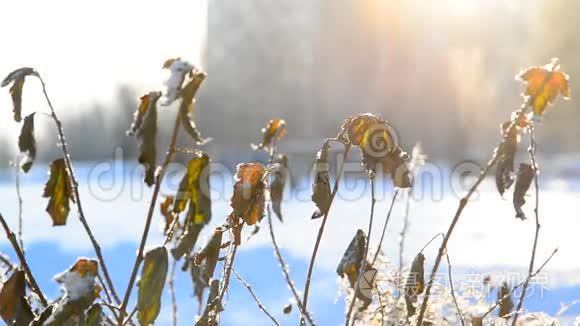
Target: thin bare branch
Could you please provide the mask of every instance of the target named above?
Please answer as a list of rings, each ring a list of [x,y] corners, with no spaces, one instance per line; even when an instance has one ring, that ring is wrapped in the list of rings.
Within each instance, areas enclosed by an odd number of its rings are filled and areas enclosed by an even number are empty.
[[[329,212],[337,192],[338,188],[343,172],[345,162],[348,156],[349,151],[351,146],[350,144],[344,144],[344,149],[343,158],[340,165],[334,186],[332,191],[330,200],[329,209],[324,213],[323,219],[319,228],[312,255],[310,261],[306,278],[303,301],[303,306],[306,311],[307,309],[308,298],[310,287],[312,274],[317,254],[325,227],[328,217]]]
[[[371,266],[372,264],[373,266],[377,259],[383,243],[385,235],[386,235],[386,231],[391,215],[395,202],[400,191],[400,190],[401,189],[397,188],[394,193],[391,202],[385,221],[380,239],[379,244],[378,242],[377,248],[372,261]]]
[[[286,282],[290,289],[297,303],[300,312],[303,318],[306,318],[311,325],[315,325],[314,321],[308,312],[307,312],[302,303],[302,300],[290,276],[290,274],[277,242],[273,228],[273,224],[270,204],[268,204],[267,211],[267,215],[269,227],[270,235],[274,249],[275,254],[278,261]]]
[[[456,307],[458,318],[460,319],[462,326],[465,326],[465,322],[463,313],[462,313],[457,300],[453,284],[452,275],[452,268],[449,255],[448,254],[447,249],[445,253],[448,267],[448,275],[450,286],[451,293],[454,303]]]
[[[539,216],[539,192],[538,169],[538,165],[536,159],[536,149],[537,145],[534,130],[534,126],[530,126],[530,140],[529,155],[535,173],[534,177],[535,197],[535,207],[534,211],[535,217],[535,233],[528,271],[528,277],[524,282],[522,290],[512,323],[512,326],[515,326],[524,301],[526,292],[529,285],[530,276],[533,272],[539,236],[540,227]]]
[[[175,289],[175,271],[177,263],[177,259],[173,259],[168,281],[168,290],[170,294],[172,307],[172,320],[173,326],[177,326],[178,324],[178,308]]]
[[[153,215],[156,208],[156,203],[160,190],[162,182],[168,166],[174,157],[178,134],[180,126],[180,115],[178,111],[176,115],[175,121],[171,138],[168,148],[166,156],[157,176],[146,219],[145,225],[142,236],[138,252],[131,274],[127,288],[121,306],[122,315],[125,314],[131,293],[135,283],[138,270],[144,258],[143,256],[148,236],[152,222]],[[120,319],[119,324],[123,324]]]
[[[497,300],[495,304],[488,309],[486,313],[484,313],[481,317],[481,319],[485,318],[488,315],[505,300],[513,294],[518,288],[522,286],[527,282],[528,282],[534,277],[542,271],[543,269],[556,253],[557,253],[558,249],[556,248],[551,254],[537,270],[532,274],[527,276],[525,280],[524,280],[514,287],[513,286],[512,290],[501,298]]]
[[[18,243],[15,235],[10,229],[3,216],[0,213],[0,221],[8,239],[9,240],[17,255],[20,262],[20,265],[24,271],[27,277],[33,291],[35,292],[43,306],[47,306],[48,304],[35,279],[29,267],[25,257]]]
[[[47,92],[45,82],[39,73],[37,76],[42,84],[42,90],[47,103],[51,111],[51,116],[56,125],[61,149],[63,153],[66,167],[68,171],[71,181],[71,187],[73,191],[77,209],[79,221],[80,221],[92,244],[100,266],[110,291],[116,302],[121,303],[116,292],[101,251],[100,245],[95,238],[89,226],[84,213],[78,187],[78,182],[76,178],[64,134],[62,124],[58,117]]]
[[[273,316],[265,307],[261,301],[258,298],[254,292],[251,286],[244,280],[242,278],[236,271],[236,270],[232,268],[232,271],[240,283],[246,288],[253,298],[254,300],[257,304],[259,309],[263,311],[270,319],[275,325],[280,326],[280,324]]]
[[[23,201],[21,193],[20,182],[20,168],[18,162],[18,156],[15,162],[15,174],[16,172],[15,179],[16,190],[18,205],[18,241],[24,256],[26,255],[23,240]]]
[[[364,255],[358,274],[360,279],[366,270],[367,258],[370,245],[372,229],[373,224],[374,220],[374,210],[376,201],[375,194],[375,175],[370,176],[371,194],[371,206],[367,237]],[[345,326],[348,326],[355,303],[357,299],[356,292],[357,292],[356,285],[353,293],[353,297],[350,303],[350,306],[347,313],[345,322]],[[374,259],[370,266],[372,267],[374,263]]]

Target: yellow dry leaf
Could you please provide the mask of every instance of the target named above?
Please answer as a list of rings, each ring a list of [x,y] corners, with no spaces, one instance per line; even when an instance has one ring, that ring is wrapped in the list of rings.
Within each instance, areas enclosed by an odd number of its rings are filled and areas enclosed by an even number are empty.
[[[50,175],[44,189],[43,197],[50,198],[46,211],[49,213],[53,221],[53,226],[65,225],[69,211],[69,200],[74,202],[74,197],[72,192],[70,180],[64,159],[57,159],[50,164]]]

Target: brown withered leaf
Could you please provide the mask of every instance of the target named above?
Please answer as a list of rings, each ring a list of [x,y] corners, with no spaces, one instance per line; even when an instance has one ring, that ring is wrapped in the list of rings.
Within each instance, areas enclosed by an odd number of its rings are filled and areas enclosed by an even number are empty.
[[[50,214],[54,226],[58,226],[65,225],[69,211],[69,200],[74,203],[75,201],[72,190],[70,178],[66,167],[65,160],[61,158],[52,162],[50,166],[50,174],[49,179],[45,185],[43,197],[50,198],[46,211]]]
[[[21,131],[19,136],[18,145],[20,152],[26,154],[26,158],[22,161],[20,166],[23,172],[27,173],[30,169],[35,159],[37,150],[36,146],[36,142],[34,134],[34,118],[35,112],[25,117],[24,122],[22,126]]]
[[[175,197],[171,195],[165,197],[163,201],[160,205],[160,214],[164,217],[165,221],[164,234],[168,234],[170,232],[170,228],[174,222],[177,223],[175,227],[180,228],[179,221],[176,221],[175,220],[177,218],[177,214],[174,213],[172,207],[174,203]]]
[[[536,173],[535,169],[529,164],[525,163],[521,163],[518,171],[517,176],[513,198],[513,202],[516,213],[516,218],[524,220],[526,219],[526,216],[522,209],[523,206],[526,202],[524,197],[529,189],[534,178]]]
[[[35,317],[26,298],[26,284],[24,271],[18,270],[17,269],[5,283],[3,283],[0,292],[0,316],[7,325],[28,325]]]
[[[241,218],[247,225],[253,225],[262,220],[265,203],[265,196],[264,191],[265,187],[263,178],[266,171],[263,165],[259,163],[242,163],[237,166],[234,189],[230,204],[233,210],[233,215],[237,218]]]
[[[223,309],[218,299],[220,288],[220,281],[217,279],[212,279],[209,285],[209,292],[205,309],[203,315],[196,321],[195,326],[217,326],[220,324],[219,319],[219,314]]]
[[[368,137],[373,131],[373,129],[384,124],[385,122],[384,120],[370,113],[364,113],[347,118],[343,123],[341,127],[341,133],[346,135],[347,139],[352,145],[357,146],[364,147],[369,144],[370,137]]]
[[[203,275],[201,266],[191,263],[190,266],[190,273],[192,281],[194,288],[194,295],[197,299],[199,304],[202,302],[204,289],[209,286],[205,279]]]
[[[322,148],[317,154],[317,157],[314,166],[314,182],[312,186],[312,191],[313,191],[311,199],[317,205],[317,209],[313,214],[311,218],[314,219],[324,216],[329,210],[331,202],[331,194],[329,176],[329,171],[328,154],[330,147],[329,143],[325,143]]]
[[[176,213],[182,213],[189,204],[188,216],[186,219],[195,224],[207,224],[211,219],[210,179],[209,165],[210,161],[209,157],[205,153],[197,152],[187,165],[187,170],[180,183],[178,191],[175,197],[175,202],[172,210]]]
[[[548,104],[552,104],[558,95],[562,95],[564,99],[570,98],[569,81],[569,76],[563,72],[559,71],[560,67],[558,63],[558,59],[554,58],[552,62],[542,67],[531,67],[519,73],[517,78],[528,85],[523,95],[530,98],[532,108],[535,115],[541,116],[545,110]]]
[[[410,188],[413,184],[413,175],[410,170],[409,165],[411,158],[406,152],[402,151],[399,146],[395,146],[393,150],[387,154],[378,161],[382,166],[383,172],[386,174],[390,174],[394,186],[400,188]],[[367,170],[376,171],[376,162],[369,161],[367,156],[363,153],[363,164],[367,166]],[[371,163],[367,165],[368,162],[373,162]]]
[[[367,239],[365,233],[359,229],[351,241],[340,262],[336,270],[337,274],[341,277],[347,276],[351,288],[354,288],[354,286],[359,277],[359,273],[363,262]]]
[[[285,120],[281,119],[273,119],[268,122],[266,127],[262,128],[262,142],[257,145],[253,144],[251,145],[254,150],[264,149],[267,150],[285,136],[287,127]]]
[[[411,270],[406,280],[405,285],[405,300],[407,308],[407,313],[409,317],[415,314],[416,310],[414,304],[417,300],[418,295],[424,291],[425,284],[424,277],[424,264],[425,258],[423,254],[419,253],[414,259],[412,263]]]
[[[287,315],[291,313],[292,311],[292,307],[294,306],[290,303],[286,305],[283,309],[283,313]]]
[[[211,238],[204,248],[195,256],[195,264],[201,267],[201,275],[206,284],[209,284],[209,281],[213,276],[218,259],[221,246],[223,229],[219,227],[215,229]]]
[[[20,68],[10,73],[1,83],[1,87],[4,87],[12,83],[9,91],[11,95],[13,103],[13,108],[14,120],[19,123],[22,119],[22,91],[25,79],[25,77],[30,75],[34,76],[38,76],[38,74],[33,68],[23,67],[25,68]]]
[[[272,203],[272,208],[275,213],[281,222],[283,219],[281,209],[281,205],[283,197],[284,189],[288,172],[288,159],[286,155],[280,154],[275,158],[273,163],[280,165],[274,172],[269,186],[270,192],[270,196]]]
[[[137,161],[145,167],[145,174],[144,181],[148,186],[152,186],[156,180],[154,175],[157,164],[156,156],[157,156],[156,146],[157,124],[157,103],[161,95],[161,92],[151,92],[141,97],[141,103],[134,115],[134,120],[130,129],[127,133],[130,135],[135,135],[138,140],[139,156]]]
[[[196,127],[190,116],[193,112],[195,96],[202,82],[204,81],[206,74],[202,72],[196,72],[191,79],[183,88],[181,92],[182,100],[180,107],[180,120],[184,129],[197,145],[204,145],[212,139],[204,139],[196,128]]]
[[[510,128],[511,124],[511,120],[502,124],[501,129],[502,141],[497,150],[498,161],[497,164],[495,178],[496,185],[498,192],[502,195],[510,188],[514,181],[514,162],[519,136],[516,128]]]
[[[166,248],[162,246],[148,251],[145,255],[141,277],[138,283],[139,290],[138,293],[137,307],[138,311],[137,316],[141,325],[151,325],[155,320],[160,312],[161,302],[161,297],[166,281],[168,269],[168,254]]]
[[[506,282],[503,282],[501,286],[498,290],[498,301],[500,302],[499,307],[499,317],[509,318],[510,315],[514,306],[511,295],[511,290]],[[506,296],[506,298],[502,300],[503,297]]]

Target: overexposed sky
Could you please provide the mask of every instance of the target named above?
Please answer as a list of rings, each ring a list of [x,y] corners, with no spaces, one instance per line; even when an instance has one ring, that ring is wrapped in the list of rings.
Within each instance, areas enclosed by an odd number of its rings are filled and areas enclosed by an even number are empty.
[[[18,67],[29,66],[38,70],[47,82],[50,94],[57,109],[62,111],[71,109],[81,111],[91,103],[98,101],[106,105],[112,101],[111,96],[117,85],[127,83],[141,92],[159,88],[163,77],[162,64],[167,58],[179,56],[199,65],[203,65],[201,55],[205,42],[207,19],[207,0],[138,0],[116,1],[110,0],[94,1],[56,0],[52,1],[32,0],[22,0],[16,1],[0,0],[0,39],[2,51],[0,58],[0,74],[2,79],[10,72]],[[7,87],[0,90],[0,121],[3,121],[0,134],[13,133],[20,128],[12,121],[12,104]],[[35,81],[25,84],[23,96],[23,116],[35,110],[46,110],[45,104],[41,101],[39,84]]]

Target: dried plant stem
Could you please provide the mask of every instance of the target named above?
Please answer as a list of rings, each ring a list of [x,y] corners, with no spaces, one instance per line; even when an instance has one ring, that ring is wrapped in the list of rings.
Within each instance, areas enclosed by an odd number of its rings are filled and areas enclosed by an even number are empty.
[[[405,192],[405,209],[403,215],[403,225],[402,229],[400,233],[399,248],[399,267],[398,271],[400,276],[402,276],[403,266],[404,264],[403,258],[404,252],[404,247],[406,235],[409,225],[409,220],[410,206],[412,195],[412,188]],[[403,277],[399,277],[400,281]],[[401,287],[401,284],[398,285]]]
[[[219,294],[215,301],[219,310],[222,306],[222,301],[225,294],[229,286],[234,262],[236,255],[238,246],[232,242],[233,247],[229,256],[224,272],[224,276]]]
[[[172,306],[172,320],[173,326],[177,326],[178,324],[178,308],[175,289],[175,271],[177,263],[177,259],[173,259],[173,260],[169,276],[168,285],[168,290],[170,294]]]
[[[106,282],[110,292],[113,296],[116,302],[120,302],[119,298],[115,290],[99,245],[92,232],[85,217],[78,188],[78,182],[75,176],[70,156],[64,134],[61,122],[56,114],[56,113],[46,90],[46,86],[44,81],[40,75],[38,75],[39,80],[41,81],[43,94],[44,94],[46,101],[51,111],[51,116],[55,123],[57,128],[58,136],[62,151],[64,156],[65,164],[71,180],[71,187],[73,191],[78,213],[78,217],[91,242],[98,260]]]
[[[15,162],[15,170],[16,174],[15,179],[16,191],[18,203],[18,239],[20,247],[24,256],[25,256],[25,249],[23,241],[23,200],[21,195],[20,180],[20,168],[17,159]]]
[[[469,200],[491,169],[494,166],[498,159],[497,151],[496,150],[485,168],[480,174],[480,175],[474,184],[465,196],[460,201],[459,205],[452,221],[444,237],[437,256],[425,291],[425,295],[421,305],[419,315],[417,321],[418,326],[422,325],[423,320],[430,294],[442,257],[445,253],[447,246],[447,244],[460,217]],[[515,128],[515,123],[512,123],[512,127]]]
[[[513,294],[518,288],[523,286],[524,284],[529,283],[529,281],[543,270],[543,269],[556,253],[557,253],[558,249],[556,248],[551,254],[544,262],[533,274],[529,274],[526,278],[526,279],[521,282],[514,287],[513,286],[512,290],[501,298],[497,300],[495,304],[488,309],[486,313],[484,313],[481,317],[482,319],[489,315],[489,314],[505,300]]]
[[[258,298],[254,292],[251,286],[232,268],[232,273],[233,271],[234,275],[242,285],[246,288],[253,298],[254,300],[257,304],[259,309],[263,311],[270,319],[275,325],[280,326],[280,324],[273,316],[265,307],[261,301]]]
[[[16,235],[11,231],[3,216],[0,213],[0,221],[8,239],[9,240],[17,255],[20,262],[20,264],[26,275],[33,291],[36,293],[39,299],[43,306],[47,306],[48,305],[47,301],[41,291],[29,267],[25,257],[17,241]]]
[[[176,143],[180,125],[180,117],[179,112],[177,113],[170,142],[168,148],[166,156],[157,176],[152,196],[150,203],[146,220],[138,252],[131,274],[121,307],[121,316],[124,316],[126,311],[130,296],[135,283],[138,270],[140,265],[144,258],[143,256],[150,228],[152,223],[152,219],[156,206],[156,202],[159,195],[161,186],[167,167],[174,157]],[[119,325],[123,324],[122,320],[119,320]]]
[[[465,322],[463,313],[462,313],[457,300],[453,284],[452,275],[452,268],[449,256],[447,250],[445,254],[446,258],[448,267],[448,276],[450,284],[451,295],[455,304],[458,316],[460,319],[462,326],[465,326]]]
[[[379,244],[378,242],[377,248],[372,261],[371,266],[372,264],[373,266],[377,259],[382,246],[383,241],[386,234],[386,231],[391,215],[395,202],[399,193],[400,189],[396,189],[393,195],[391,202],[385,221],[380,239]]]
[[[358,279],[360,280],[366,270],[367,264],[367,258],[369,250],[371,238],[372,228],[374,220],[374,210],[376,202],[375,193],[375,177],[373,174],[370,178],[371,192],[371,206],[367,237],[363,259],[360,267],[358,275],[359,275]],[[353,309],[357,298],[356,294],[358,285],[356,283],[349,309],[347,313],[345,322],[345,326],[348,326]],[[369,266],[372,267],[374,263],[374,259],[372,264]]]
[[[297,305],[302,316],[302,318],[305,318],[311,325],[315,324],[312,318],[303,306],[302,301],[294,284],[291,278],[289,273],[288,268],[281,253],[280,249],[277,242],[273,228],[273,224],[270,204],[268,204],[267,211],[267,215],[269,227],[270,235],[274,249],[275,254],[278,261],[286,282],[288,285],[297,303]]]
[[[351,144],[344,144],[344,149],[343,158],[341,162],[333,189],[331,195],[330,201],[329,208],[325,214],[324,213],[323,219],[319,228],[312,255],[310,261],[306,278],[305,285],[303,301],[303,306],[306,311],[307,309],[308,297],[309,293],[312,274],[317,254],[324,230],[328,217],[329,212],[337,192],[341,177],[343,173],[344,164],[348,156],[348,153],[350,149]]]
[[[528,272],[528,277],[524,282],[522,290],[512,323],[512,326],[515,326],[518,318],[520,309],[522,308],[528,286],[529,286],[530,276],[533,272],[539,235],[540,228],[539,215],[539,190],[538,171],[538,167],[535,154],[536,154],[536,145],[537,147],[534,131],[534,127],[530,125],[530,140],[531,144],[529,150],[529,154],[531,161],[535,174],[534,178],[535,196],[535,207],[534,211],[535,219],[535,232],[533,245],[530,260]]]

